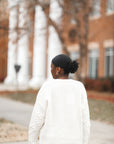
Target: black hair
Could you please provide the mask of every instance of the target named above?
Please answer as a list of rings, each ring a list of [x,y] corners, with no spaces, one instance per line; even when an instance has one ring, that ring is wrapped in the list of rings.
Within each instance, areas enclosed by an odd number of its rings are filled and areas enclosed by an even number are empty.
[[[52,60],[52,64],[53,62],[54,66],[58,67],[63,68],[64,72],[64,74],[75,73],[77,70],[79,66],[78,62],[76,61],[72,61],[70,57],[66,55],[62,54],[55,56]]]

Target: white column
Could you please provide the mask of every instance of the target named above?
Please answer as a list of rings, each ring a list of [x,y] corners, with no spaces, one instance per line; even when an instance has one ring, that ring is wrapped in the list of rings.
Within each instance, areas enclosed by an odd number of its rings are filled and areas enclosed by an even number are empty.
[[[27,5],[24,1],[20,1],[19,14],[19,25],[20,31],[18,43],[18,47],[17,62],[21,67],[18,75],[18,83],[22,85],[24,85],[28,84],[29,76],[29,55],[28,57],[29,53],[29,34],[28,30],[29,18]]]
[[[48,49],[48,69],[47,74],[48,72],[48,78],[49,78],[53,77],[51,75],[51,70],[50,72],[51,68],[51,62],[52,58],[61,53],[62,53],[62,45],[58,35],[54,27],[53,26],[49,26],[49,34]],[[50,0],[50,18],[58,25],[62,24],[61,23],[62,13],[62,9],[59,5],[57,0]]]
[[[33,59],[33,76],[30,82],[29,81],[30,86],[36,88],[41,86],[45,79],[45,69],[46,65],[45,64],[46,50],[46,46],[47,30],[47,20],[45,14],[42,9],[41,6],[36,6],[35,11],[35,23],[34,38],[34,42]]]
[[[14,66],[16,62],[16,54],[17,38],[17,33],[16,29],[18,20],[18,12],[17,5],[17,1],[12,0],[8,0],[8,4],[10,9],[9,18],[9,35],[8,50],[8,55],[7,70],[7,76],[4,82],[6,84],[15,84],[16,82],[16,73],[14,67]]]

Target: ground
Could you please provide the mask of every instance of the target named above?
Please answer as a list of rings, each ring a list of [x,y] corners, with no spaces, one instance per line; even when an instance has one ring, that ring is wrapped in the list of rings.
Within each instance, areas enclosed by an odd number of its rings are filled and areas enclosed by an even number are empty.
[[[104,100],[98,100],[92,99],[88,99],[90,111],[90,117],[92,120],[96,120],[104,122],[111,124],[114,124],[114,104]]]
[[[100,100],[104,100],[114,103],[114,93],[108,92],[104,92],[90,91],[91,90],[87,91],[88,97],[89,98]]]
[[[18,124],[16,124],[10,121],[0,118],[0,143],[3,142],[11,142],[20,141],[24,141],[28,139],[28,133],[27,128],[24,127]]]
[[[37,94],[37,90],[36,92],[31,91],[33,92],[28,91],[30,92],[12,92],[8,93],[6,92],[2,92],[2,94],[0,94],[1,100],[0,102],[3,103],[7,101],[6,106],[10,103],[11,106],[9,107],[12,109],[7,108],[7,110],[5,111],[2,110],[3,107],[4,109],[4,104],[2,104],[1,111],[0,109],[2,115],[3,114],[4,116],[4,112],[6,113],[6,119],[11,117],[12,115],[14,118],[14,123],[11,122],[3,119],[0,119],[0,131],[2,131],[2,133],[0,133],[0,142],[20,141],[24,141],[27,140],[27,134],[28,129],[25,127],[20,124],[27,124],[26,123],[26,119],[29,123],[28,119],[29,120],[30,115],[26,114],[28,111],[29,108],[29,114],[31,114],[32,108],[35,102]],[[113,128],[114,122],[114,114],[113,116],[114,110],[114,105],[113,101],[109,101],[109,99],[107,99],[103,98],[111,95],[112,98],[114,94],[111,94],[93,92],[89,91],[88,94],[89,99],[88,100],[90,111],[91,120],[95,120],[96,121],[92,121],[92,135],[90,140],[90,144],[92,140],[92,144],[113,144],[113,142],[114,140],[112,135],[114,131],[114,126]],[[22,117],[25,116],[25,118],[21,118],[18,122],[18,120],[16,117],[17,115],[16,111],[18,111],[19,112],[18,117],[21,113]],[[11,99],[18,101],[22,101],[17,103],[14,101],[8,101]],[[95,100],[95,94],[97,94],[97,98]],[[10,115],[8,117],[8,113],[7,111],[9,111]],[[99,98],[98,97],[102,96],[102,100]],[[1,98],[8,98],[2,100]],[[106,123],[101,123],[98,121],[104,122]],[[21,125],[15,123],[19,122],[21,123],[19,124]],[[20,103],[23,102],[25,103]],[[26,103],[28,104],[23,104]],[[93,96],[94,94],[94,98]],[[15,106],[15,110],[14,109]],[[24,109],[24,113],[23,111]],[[101,134],[102,132],[102,136]]]

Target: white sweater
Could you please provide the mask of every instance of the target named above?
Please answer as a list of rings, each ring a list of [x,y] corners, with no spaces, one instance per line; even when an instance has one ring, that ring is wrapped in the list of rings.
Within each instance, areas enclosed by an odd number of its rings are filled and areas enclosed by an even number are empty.
[[[67,79],[53,79],[55,80],[50,80],[44,83],[39,92],[37,96],[30,123],[29,128],[29,144],[88,144],[88,142],[90,131],[90,120],[87,96],[85,89],[82,83],[78,81]]]

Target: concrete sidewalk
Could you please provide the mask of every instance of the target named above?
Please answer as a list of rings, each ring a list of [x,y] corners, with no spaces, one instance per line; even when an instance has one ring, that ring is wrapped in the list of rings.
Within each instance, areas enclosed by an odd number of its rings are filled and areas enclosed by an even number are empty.
[[[26,104],[21,102],[15,101],[5,98],[0,97],[0,118],[3,118],[14,122],[22,125],[28,127],[32,111],[33,107],[32,105]]]
[[[5,98],[0,97],[0,118],[4,118],[6,119],[22,125],[28,127],[30,120],[31,115],[33,107],[32,105],[27,104],[15,101]],[[100,122],[91,120],[91,134],[89,144],[114,144],[114,125],[110,125],[105,123]],[[13,143],[13,142],[11,143],[0,143],[3,144],[27,144],[27,142],[17,142]]]

